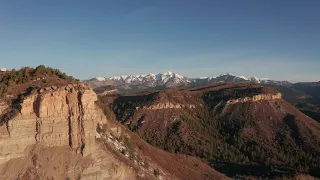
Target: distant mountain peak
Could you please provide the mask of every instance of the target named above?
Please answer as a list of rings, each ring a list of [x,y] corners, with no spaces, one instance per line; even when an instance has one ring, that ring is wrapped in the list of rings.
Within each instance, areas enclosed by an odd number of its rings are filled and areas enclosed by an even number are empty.
[[[218,75],[220,76],[235,76],[233,74],[229,73],[225,73],[223,74]]]
[[[185,78],[185,77],[179,74],[169,71],[166,72],[161,74],[161,73],[158,75],[167,76],[179,78]]]
[[[251,76],[250,81],[257,83],[260,83],[260,79],[256,77],[252,77]]]
[[[104,81],[107,80],[103,77],[96,77],[95,79],[99,81]]]
[[[174,74],[176,74],[170,71],[166,71],[168,72],[163,73],[163,75],[167,75],[172,76]]]

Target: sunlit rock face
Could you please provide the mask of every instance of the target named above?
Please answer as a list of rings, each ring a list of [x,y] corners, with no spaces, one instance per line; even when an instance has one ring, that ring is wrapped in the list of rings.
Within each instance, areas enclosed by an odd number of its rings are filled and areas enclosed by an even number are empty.
[[[226,102],[228,103],[226,104],[244,103],[245,102],[253,102],[265,100],[275,100],[280,99],[282,98],[282,94],[281,93],[277,93],[275,94],[263,94],[255,95],[251,97],[247,97],[235,99],[232,99]]]
[[[11,159],[23,156],[28,152],[30,146],[37,144],[43,147],[69,146],[76,152],[81,153],[85,156],[91,152],[95,147],[95,140],[96,130],[98,123],[104,123],[106,120],[101,110],[96,107],[95,102],[97,98],[96,94],[88,87],[82,84],[69,84],[68,86],[60,87],[49,87],[41,89],[24,98],[20,105],[20,111],[13,117],[0,127],[0,164],[5,162]]]

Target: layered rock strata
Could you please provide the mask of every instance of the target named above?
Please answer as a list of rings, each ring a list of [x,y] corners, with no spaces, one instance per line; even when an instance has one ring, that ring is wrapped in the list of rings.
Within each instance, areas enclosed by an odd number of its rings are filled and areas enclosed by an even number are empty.
[[[177,103],[176,104],[169,102],[165,102],[167,103],[159,103],[148,106],[143,106],[142,108],[140,107],[136,107],[136,110],[141,109],[155,110],[164,109],[175,109],[188,108],[192,109],[195,108],[195,105],[191,104],[192,105],[185,105]]]
[[[282,94],[281,93],[278,93],[274,94],[263,94],[255,95],[251,97],[238,98],[236,99],[231,99],[227,101],[227,104],[244,103],[245,102],[255,102],[263,100],[271,100],[280,99],[282,98]]]
[[[91,152],[95,147],[95,140],[96,130],[98,123],[104,123],[106,120],[101,110],[96,107],[95,102],[97,98],[96,94],[88,87],[82,84],[72,84],[62,87],[49,87],[41,89],[24,98],[20,105],[19,113],[0,127],[0,164],[14,158],[20,157],[27,153],[29,148],[33,145],[37,144],[43,147],[69,146],[75,151],[81,153],[85,156]]]

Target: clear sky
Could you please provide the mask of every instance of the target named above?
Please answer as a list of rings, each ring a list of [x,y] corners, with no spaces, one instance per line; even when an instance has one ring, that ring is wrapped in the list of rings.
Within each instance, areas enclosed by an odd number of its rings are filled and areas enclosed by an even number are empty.
[[[212,76],[227,72],[237,75],[264,77],[280,80],[301,81],[320,81],[320,0],[314,0],[299,1],[293,0],[186,0],[148,0],[144,1],[136,0],[92,0],[54,0],[50,1],[40,0],[2,0],[0,4],[0,67],[17,68],[24,66],[35,66],[42,64],[58,68],[80,79],[85,79],[97,76],[114,76],[124,74],[139,74],[164,72],[169,70],[189,77]]]

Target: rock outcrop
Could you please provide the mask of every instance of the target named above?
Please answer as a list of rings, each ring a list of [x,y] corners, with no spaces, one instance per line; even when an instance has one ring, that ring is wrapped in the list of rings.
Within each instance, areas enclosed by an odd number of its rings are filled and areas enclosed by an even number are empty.
[[[4,114],[4,112],[8,107],[8,105],[4,102],[0,102],[0,116],[3,112]]]
[[[60,146],[69,146],[76,152],[81,153],[85,156],[91,152],[95,147],[95,138],[97,125],[106,121],[105,117],[101,111],[95,104],[97,97],[95,93],[88,87],[82,84],[71,84],[61,87],[51,87],[43,88],[35,92],[24,98],[20,105],[20,112],[0,127],[0,164],[5,162],[11,159],[23,156],[28,152],[29,147],[37,144],[44,148]]]
[[[281,93],[278,93],[274,94],[263,94],[255,95],[251,97],[247,97],[235,99],[228,100],[227,103],[228,104],[242,103],[247,102],[255,102],[263,100],[271,100],[280,99],[282,98],[282,94]]]
[[[141,109],[155,110],[166,109],[175,109],[188,108],[192,109],[195,108],[195,105],[191,104],[189,105],[187,104],[185,105],[177,103],[165,102],[167,103],[159,103],[148,106],[143,106],[142,108],[138,107],[136,107],[136,110]]]

